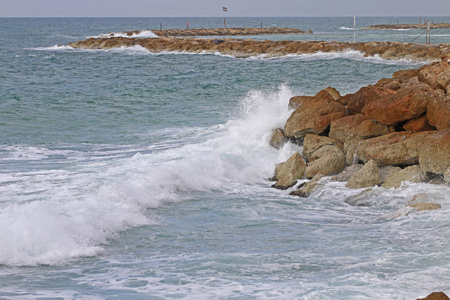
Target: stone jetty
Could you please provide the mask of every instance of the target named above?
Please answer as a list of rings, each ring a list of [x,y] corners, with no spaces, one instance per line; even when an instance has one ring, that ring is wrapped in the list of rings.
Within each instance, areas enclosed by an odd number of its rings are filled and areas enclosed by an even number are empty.
[[[152,30],[153,33],[160,37],[166,37],[170,36],[177,37],[208,36],[229,36],[258,35],[281,34],[310,34],[314,33],[310,30],[304,31],[294,28],[290,28],[274,27],[272,28],[209,28],[187,29],[179,29],[157,30]],[[130,37],[138,35],[146,30],[139,30],[137,31],[127,31],[120,33]],[[116,34],[113,33],[108,34],[112,37]]]
[[[394,60],[405,59],[430,62],[439,60],[450,51],[450,44],[428,45],[394,42],[359,42],[355,43],[343,42],[309,41],[274,41],[270,40],[260,41],[248,39],[234,39],[230,38],[222,39],[184,38],[164,37],[166,38],[138,38],[112,37],[110,38],[92,38],[82,41],[73,42],[68,45],[78,49],[107,49],[124,47],[141,46],[153,53],[168,52],[203,53],[219,53],[225,55],[230,55],[241,58],[264,55],[270,57],[284,56],[291,54],[297,55],[318,53],[341,52],[352,50],[360,51],[367,57],[378,56],[384,59]]]
[[[430,182],[450,185],[450,67],[447,56],[442,61],[423,66],[417,69],[396,71],[391,78],[380,79],[376,84],[363,87],[353,94],[341,95],[336,89],[329,87],[312,96],[295,96],[290,99],[289,106],[294,110],[283,127],[275,130],[270,144],[279,149],[287,140],[304,147],[302,153],[296,153],[285,162],[277,166],[272,179],[276,183],[272,186],[279,189],[287,189],[295,185],[298,179],[312,179],[291,193],[306,198],[320,183],[320,178],[327,176],[333,181],[346,182],[346,188],[359,189],[380,186],[386,188],[399,188],[404,181],[415,182]],[[438,209],[441,205],[430,202],[422,197],[415,197],[407,207],[416,211]],[[356,205],[361,200],[357,197],[347,203]]]
[[[359,29],[362,30],[392,30],[411,29],[424,29],[424,31],[427,27],[427,24],[380,24],[376,25],[373,25]],[[450,28],[450,23],[431,23],[430,26],[431,29],[446,28]]]

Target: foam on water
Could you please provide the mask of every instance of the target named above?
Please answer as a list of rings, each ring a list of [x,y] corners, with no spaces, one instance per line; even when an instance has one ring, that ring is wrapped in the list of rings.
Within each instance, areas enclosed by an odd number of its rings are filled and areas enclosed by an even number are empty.
[[[155,38],[159,37],[152,31],[148,30],[144,30],[130,35],[124,32],[115,32],[106,34],[102,34],[95,36],[90,36],[86,38],[108,38],[117,37],[134,38],[138,37],[139,38]]]
[[[151,224],[159,220],[146,210],[158,206],[167,201],[179,201],[190,198],[191,192],[235,189],[237,184],[255,184],[270,176],[276,163],[286,159],[294,149],[292,145],[285,146],[282,151],[274,151],[268,145],[272,129],[281,125],[288,115],[288,100],[293,95],[289,88],[283,86],[276,92],[252,91],[241,103],[240,116],[222,125],[214,127],[212,133],[201,142],[149,153],[137,154],[130,157],[106,157],[99,161],[89,159],[94,153],[75,153],[60,151],[63,162],[73,155],[80,158],[75,169],[67,166],[57,170],[35,170],[5,174],[0,185],[3,191],[0,203],[0,264],[13,265],[62,264],[74,258],[101,253],[103,244],[127,228]],[[43,147],[8,146],[2,150],[19,159],[27,161],[40,161],[44,165],[56,151]],[[208,133],[212,128],[205,128]]]

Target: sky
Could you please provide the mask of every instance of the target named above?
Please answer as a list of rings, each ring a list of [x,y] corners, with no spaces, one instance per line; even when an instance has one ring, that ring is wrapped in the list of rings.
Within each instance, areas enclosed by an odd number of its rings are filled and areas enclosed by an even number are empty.
[[[450,0],[0,0],[0,17],[217,17],[222,16],[222,7],[228,7],[227,17],[263,17],[267,16],[278,17],[284,16],[289,17],[316,16],[400,16],[450,16]]]

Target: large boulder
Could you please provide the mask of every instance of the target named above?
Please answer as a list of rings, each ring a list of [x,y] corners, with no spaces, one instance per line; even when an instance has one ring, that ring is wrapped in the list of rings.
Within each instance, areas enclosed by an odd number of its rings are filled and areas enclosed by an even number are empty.
[[[441,74],[445,72],[450,69],[449,65],[445,63],[440,64],[424,68],[423,69],[419,71],[418,77],[419,81],[423,82],[427,84],[434,89],[439,88],[438,77]]]
[[[319,134],[326,130],[332,121],[344,117],[346,113],[345,107],[340,104],[340,103],[333,101],[328,102],[327,100],[319,99],[315,100],[303,102],[292,114],[287,121],[284,128],[284,133],[288,138],[303,139],[308,133]]]
[[[290,193],[290,195],[298,196],[301,197],[305,198],[309,196],[312,192],[318,188],[319,183],[320,179],[324,177],[324,175],[319,173],[314,176],[311,180],[303,184],[296,190]]]
[[[368,87],[363,87],[355,93],[349,96],[343,96],[348,98],[345,100],[348,102],[347,107],[349,114],[354,114],[361,113],[364,106],[372,102],[388,96],[395,95],[396,92],[382,87],[370,86],[366,86]]]
[[[284,145],[284,144],[288,142],[288,139],[284,134],[283,130],[278,128],[273,131],[273,134],[271,139],[269,142],[270,145],[275,148],[278,149],[282,148]]]
[[[291,97],[289,101],[289,108],[294,109],[296,109],[305,102],[318,100],[318,98],[313,96],[293,96],[295,97]]]
[[[445,183],[449,186],[450,186],[450,166],[444,173],[443,175]]]
[[[290,157],[287,161],[278,165],[275,171],[275,175],[273,179],[278,181],[271,187],[279,189],[287,189],[292,186],[296,183],[298,179],[304,176],[306,166],[300,154],[297,152]]]
[[[413,146],[417,147],[419,156],[419,163],[423,171],[438,174],[443,174],[450,166],[450,129],[437,131],[420,132],[414,135],[414,140],[415,142]]]
[[[419,165],[414,165],[406,168],[388,177],[382,185],[382,187],[387,188],[399,188],[403,182],[407,181],[416,183],[425,182],[427,179],[427,174],[421,169]]]
[[[329,101],[333,101],[338,100],[341,96],[339,92],[334,88],[330,87],[325,88],[327,89],[322,90],[315,95],[315,97],[317,97],[321,99],[324,99]]]
[[[402,170],[401,169],[400,167],[390,166],[384,166],[378,168],[380,177],[381,183],[384,183],[388,177],[389,177],[395,173],[396,173]]]
[[[426,114],[429,124],[435,127],[439,130],[450,129],[450,95],[445,97],[434,97],[428,101],[427,110]]]
[[[383,124],[373,119],[367,119],[360,123],[356,128],[356,134],[362,139],[366,139],[379,136],[388,134],[394,131],[390,126],[386,125]]]
[[[340,173],[331,177],[332,182],[333,181],[344,182],[348,182],[352,176],[353,176],[364,166],[361,164],[354,164],[347,167]]]
[[[343,150],[343,145],[341,142],[331,138],[314,134],[307,134],[304,139],[303,148],[303,157],[308,160],[310,160],[311,156],[318,150],[322,147],[326,145],[334,145],[338,147],[342,150]]]
[[[356,136],[349,136],[345,139],[344,146],[344,152],[346,156],[346,165],[350,165],[355,164],[359,162],[359,159],[357,155],[356,156],[356,151],[360,145],[362,139]]]
[[[428,101],[432,98],[429,93],[418,90],[403,90],[401,93],[383,98],[365,105],[362,111],[365,115],[386,125],[394,125],[397,123],[419,117],[426,112]]]
[[[335,120],[331,122],[330,127],[329,137],[344,142],[348,136],[353,136],[357,134],[357,126],[369,118],[362,114],[356,114],[354,115],[346,116],[342,118]]]
[[[316,174],[331,175],[336,174],[342,171],[345,167],[345,156],[342,150],[338,146],[332,145],[325,145],[318,150],[312,155],[308,164],[306,168],[305,173],[306,178],[313,178]]]
[[[359,171],[352,176],[346,185],[347,188],[351,188],[356,189],[360,188],[369,187],[381,184],[381,181],[376,161],[371,160],[365,164]]]
[[[419,132],[422,131],[428,131],[435,130],[436,128],[430,125],[427,118],[426,114],[424,114],[424,115],[418,118],[407,121],[403,126],[403,128],[407,131]]]

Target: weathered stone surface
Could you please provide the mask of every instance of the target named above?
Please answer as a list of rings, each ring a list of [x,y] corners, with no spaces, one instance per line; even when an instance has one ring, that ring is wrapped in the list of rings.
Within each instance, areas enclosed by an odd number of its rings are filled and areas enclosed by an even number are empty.
[[[427,176],[425,172],[421,169],[419,165],[414,165],[406,168],[388,177],[382,185],[382,187],[387,188],[399,188],[401,185],[401,183],[407,181],[416,183],[423,182],[427,181]]]
[[[374,188],[368,188],[357,194],[346,198],[344,201],[346,203],[353,206],[372,206],[374,201],[373,200],[374,195],[376,198],[376,194],[373,189]]]
[[[450,186],[450,166],[444,173],[444,175],[443,173],[445,183],[449,186]]]
[[[300,154],[297,152],[290,157],[287,161],[278,165],[275,171],[274,179],[278,181],[271,187],[279,189],[287,189],[292,186],[296,183],[298,179],[304,176],[306,164],[304,162]]]
[[[351,177],[357,173],[363,166],[362,164],[354,164],[347,167],[340,173],[336,175],[331,177],[331,181],[345,182],[349,181]]]
[[[449,69],[449,65],[445,64],[446,63],[442,63],[440,64],[424,68],[423,69],[419,71],[418,77],[419,81],[423,82],[427,84],[434,89],[438,88],[438,78],[437,80],[438,75],[444,72]]]
[[[400,70],[393,73],[392,78],[398,79],[399,81],[403,83],[406,82],[412,78],[418,76],[419,72],[419,69],[410,69],[406,70]]]
[[[288,142],[288,139],[284,134],[283,130],[278,128],[274,130],[271,140],[269,142],[270,145],[275,148],[278,149],[282,148],[284,145],[284,144]]]
[[[366,139],[379,136],[384,135],[391,133],[391,131],[390,126],[386,125],[383,124],[373,119],[367,119],[357,125],[356,130],[356,134],[362,139]]]
[[[381,183],[384,183],[388,177],[389,177],[395,173],[396,173],[402,170],[401,169],[400,167],[388,166],[378,167]]]
[[[330,87],[327,87],[327,88],[318,92],[315,96],[315,97],[329,101],[335,101],[341,97],[340,93],[334,88]]]
[[[314,153],[322,147],[326,145],[334,145],[338,147],[343,151],[343,144],[339,141],[336,140],[328,137],[316,135],[314,134],[307,134],[304,139],[303,146],[303,157],[309,160]]]
[[[291,97],[289,101],[289,108],[296,109],[304,102],[313,101],[318,100],[318,98],[314,96],[293,96],[295,97]]]
[[[420,193],[415,195],[408,201],[409,204],[420,203],[429,203],[431,199],[430,198],[427,194],[424,193]]]
[[[432,203],[410,203],[412,204],[408,204],[407,207],[411,207],[416,209],[417,211],[434,210],[441,209],[441,205],[440,204]]]
[[[348,136],[353,136],[357,135],[357,126],[369,118],[362,114],[354,114],[356,115],[346,116],[331,122],[330,127],[329,137],[340,141],[344,143]]]
[[[437,77],[437,87],[443,90],[448,94],[450,91],[450,67],[448,67],[444,72],[440,73]]]
[[[380,166],[387,165],[400,166],[413,165],[419,163],[419,152],[417,148],[414,144],[413,134],[410,132],[395,132],[390,134],[381,136],[366,140],[362,140],[358,145],[356,151],[356,155],[365,163],[372,159],[376,161]]]
[[[351,188],[356,189],[360,188],[369,187],[381,184],[381,181],[376,161],[371,160],[365,164],[357,173],[352,176],[346,185],[347,188]]]
[[[345,139],[344,146],[344,151],[346,158],[346,165],[351,165],[357,163],[359,159],[356,153],[357,148],[359,147],[362,140],[358,137],[353,136],[349,136]]]
[[[309,182],[307,182],[303,185],[297,190],[290,193],[290,195],[298,196],[301,197],[305,198],[309,196],[317,187],[318,189],[320,179],[324,177],[324,175],[319,173],[314,176]]]
[[[331,122],[331,121],[342,118],[346,114],[344,106],[343,106],[337,102],[332,102],[328,103],[326,100],[318,99],[319,100],[303,102],[291,115],[287,121],[284,128],[284,133],[288,138],[303,139],[308,133],[319,134],[328,128]]]
[[[450,96],[445,97],[434,97],[428,101],[427,110],[427,114],[426,114],[429,124],[435,127],[439,130],[450,129]]]
[[[417,132],[424,131],[428,131],[435,130],[436,128],[430,125],[427,118],[426,114],[424,114],[424,115],[418,118],[407,121],[403,126],[403,128],[407,131]]]
[[[424,298],[420,298],[416,300],[450,300],[450,299],[445,293],[441,292],[433,292],[426,297]]]
[[[343,152],[339,147],[332,145],[325,145],[318,150],[312,155],[308,164],[306,168],[305,174],[306,178],[311,178],[318,174],[331,175],[336,174],[340,172],[344,169],[345,165],[345,156]]]
[[[349,96],[347,107],[349,114],[356,114],[361,113],[363,108],[374,101],[396,94],[396,92],[382,87],[366,86],[368,87],[363,87],[351,96]]]
[[[420,132],[415,134],[413,140],[416,142],[412,145],[418,148],[419,158],[419,163],[423,171],[438,174],[443,174],[450,166],[450,129],[446,129],[448,130]]]
[[[403,90],[401,93],[383,98],[365,105],[362,111],[365,115],[386,125],[394,125],[397,123],[419,117],[426,112],[428,100],[432,98],[427,92],[419,91]]]

